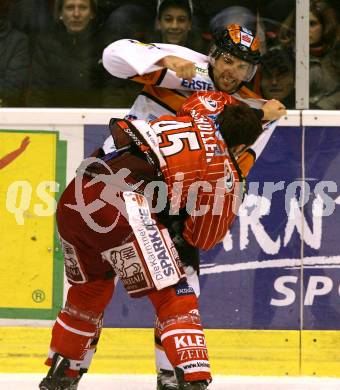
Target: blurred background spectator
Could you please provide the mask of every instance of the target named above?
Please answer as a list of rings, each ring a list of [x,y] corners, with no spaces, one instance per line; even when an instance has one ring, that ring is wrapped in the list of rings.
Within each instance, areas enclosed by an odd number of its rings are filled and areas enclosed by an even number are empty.
[[[203,41],[200,29],[197,24],[193,26],[193,4],[191,0],[159,0],[157,8],[157,17],[155,23],[155,31],[147,37],[147,42],[159,42],[184,46],[200,52],[206,52],[208,48],[207,43]]]
[[[26,35],[12,28],[11,24],[8,19],[9,4],[11,0],[1,0],[0,5],[0,107],[5,107],[22,106],[24,93],[27,85],[29,74],[29,65],[30,63],[28,41]]]
[[[295,109],[295,60],[292,54],[283,47],[278,45],[269,48],[261,60],[261,66],[259,70],[259,84],[258,89],[255,88],[255,91],[266,99],[276,99],[280,101],[289,109]]]
[[[208,32],[212,32],[209,27],[211,22],[217,15],[222,13],[227,8],[237,6],[242,7],[250,11],[254,15],[256,15],[258,7],[258,1],[250,0],[213,0],[208,2],[204,0],[193,0],[194,8],[196,12],[200,17],[200,22],[204,31]]]
[[[326,0],[311,0],[310,7],[310,26],[309,30],[310,48],[310,109],[340,109],[340,33],[338,16],[334,7]],[[280,41],[288,48],[293,48],[295,40],[295,12],[292,12],[283,23],[279,36]]]
[[[296,4],[296,0],[258,0],[258,8],[260,11],[261,17],[266,19],[275,21],[280,23],[288,17],[291,12],[295,9]]]
[[[287,50],[289,62],[294,57],[295,33],[295,0],[213,0],[209,2],[199,0],[86,0],[90,5],[92,14],[83,30],[75,33],[70,30],[60,17],[58,8],[63,1],[57,0],[0,0],[0,7],[9,11],[2,16],[0,38],[2,42],[0,48],[10,55],[9,36],[16,37],[16,41],[21,43],[21,49],[14,51],[18,59],[24,51],[22,48],[27,46],[27,35],[32,63],[32,78],[29,105],[34,106],[79,107],[129,107],[141,88],[138,84],[127,80],[108,78],[100,63],[102,49],[111,42],[123,38],[137,39],[146,42],[161,42],[179,44],[204,53],[208,52],[212,32],[228,23],[237,23],[256,31],[261,43],[261,53],[265,54],[264,63],[253,84],[248,86],[270,98],[270,92],[276,94],[279,88],[275,83],[279,84],[277,74],[284,75],[283,68],[270,70],[270,66],[278,63],[278,58],[284,59],[283,50]],[[339,109],[339,20],[340,0],[311,0],[310,41],[310,108]],[[23,105],[22,93],[27,75],[27,52],[23,56],[24,72],[17,72],[16,80],[20,82],[20,93],[14,97],[12,88],[12,99],[1,97],[3,105]],[[6,69],[12,69],[7,63],[6,56],[2,55],[0,62],[2,67],[6,63]],[[0,81],[4,79],[5,71],[1,70]],[[285,67],[291,72],[291,68],[285,61]],[[57,12],[57,23],[55,23],[55,8]],[[272,64],[269,56],[273,56]],[[294,98],[289,96],[288,101]]]
[[[141,40],[145,40],[146,35],[153,30],[153,21],[156,15],[156,8],[157,0],[145,0],[141,1],[135,0],[97,0],[98,12],[98,23],[101,24],[108,33],[109,43],[119,39],[126,38]]]
[[[49,30],[53,22],[53,10],[54,0],[10,0],[9,20],[14,28],[25,33],[29,39],[31,51],[32,51],[37,35],[45,32]]]
[[[28,105],[36,107],[123,107],[130,102],[125,100],[124,92],[116,88],[115,81],[104,69],[101,62],[102,52],[106,44],[102,29],[95,23],[96,13],[96,0],[56,0],[55,15],[57,22],[53,30],[38,37],[33,55],[32,66],[32,72]]]
[[[252,10],[246,7],[235,5],[237,6],[232,6],[224,8],[214,16],[212,18],[210,21],[210,31],[214,31],[222,27],[227,24],[231,24],[235,23],[247,28],[253,31],[256,31],[258,17],[257,19],[256,13],[253,13]]]

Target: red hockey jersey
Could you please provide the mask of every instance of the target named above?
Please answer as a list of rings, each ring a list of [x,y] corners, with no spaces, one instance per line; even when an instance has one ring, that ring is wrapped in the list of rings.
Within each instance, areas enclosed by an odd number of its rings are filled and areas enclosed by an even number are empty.
[[[222,112],[225,105],[234,104],[245,104],[227,93],[219,91],[206,91],[202,92],[196,92],[192,94],[182,106],[179,112],[179,115],[192,115],[194,112],[208,117],[214,121],[219,113]],[[246,177],[254,164],[256,156],[252,149],[248,148],[239,156],[237,161],[243,175]]]
[[[205,250],[210,249],[223,239],[231,225],[243,197],[243,180],[242,175],[234,158],[229,153],[224,141],[217,136],[215,127],[211,119],[197,113],[192,116],[181,117],[163,116],[150,125],[158,136],[160,153],[164,161],[161,167],[168,188],[170,204],[170,213],[176,214],[180,208],[186,207],[188,214],[184,227],[183,236],[191,245]]]

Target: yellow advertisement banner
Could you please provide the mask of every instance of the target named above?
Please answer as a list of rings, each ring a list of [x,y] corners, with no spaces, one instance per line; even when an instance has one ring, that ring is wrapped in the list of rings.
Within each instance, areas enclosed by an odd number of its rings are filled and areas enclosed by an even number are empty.
[[[53,302],[54,233],[54,223],[56,203],[56,195],[60,189],[56,178],[57,146],[57,133],[41,132],[28,132],[0,131],[0,234],[1,238],[0,253],[0,308],[41,309],[51,309]]]

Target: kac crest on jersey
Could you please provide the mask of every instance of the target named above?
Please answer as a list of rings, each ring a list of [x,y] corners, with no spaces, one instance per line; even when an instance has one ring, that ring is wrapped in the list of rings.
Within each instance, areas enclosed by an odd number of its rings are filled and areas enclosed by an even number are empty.
[[[213,112],[216,110],[217,106],[217,102],[214,100],[208,97],[204,96],[199,96],[200,103],[201,102],[204,106],[206,108],[210,111]]]

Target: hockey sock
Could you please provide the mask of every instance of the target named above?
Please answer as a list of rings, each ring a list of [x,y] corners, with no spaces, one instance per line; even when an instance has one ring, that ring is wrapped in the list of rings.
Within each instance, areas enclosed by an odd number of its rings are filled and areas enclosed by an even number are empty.
[[[149,296],[156,309],[160,325],[160,339],[167,356],[173,367],[178,367],[183,370],[185,381],[211,380],[210,367],[204,333],[199,316],[197,299],[192,289],[185,283],[181,283],[174,286],[150,294]]]

